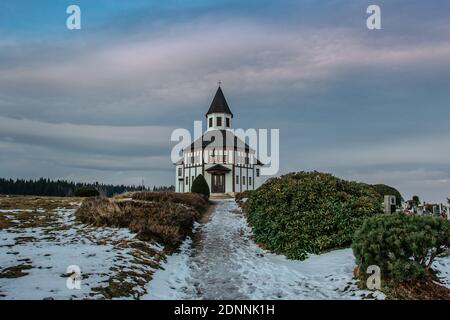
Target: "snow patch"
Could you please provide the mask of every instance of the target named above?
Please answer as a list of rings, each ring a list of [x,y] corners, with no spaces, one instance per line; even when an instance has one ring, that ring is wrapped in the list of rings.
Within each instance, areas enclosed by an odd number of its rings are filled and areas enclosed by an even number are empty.
[[[28,269],[23,271],[26,275],[18,277],[0,277],[0,299],[89,299],[104,298],[102,294],[91,289],[108,286],[109,279],[115,274],[115,270],[119,272],[133,271],[138,274],[145,272],[153,272],[154,268],[138,262],[132,252],[136,250],[128,246],[129,243],[137,244],[154,250],[158,252],[164,248],[158,244],[151,244],[135,239],[135,235],[127,229],[105,228],[97,228],[75,223],[74,209],[58,208],[52,212],[57,217],[50,224],[37,227],[21,228],[19,220],[17,226],[0,230],[0,272],[8,268],[26,265]],[[66,287],[67,276],[66,272],[69,265],[76,265],[80,267],[82,275],[81,290],[71,290]],[[136,286],[136,292],[144,293],[142,286]],[[25,210],[7,210],[12,213],[22,212]],[[143,261],[154,257],[141,257]],[[126,278],[122,281],[133,281]]]

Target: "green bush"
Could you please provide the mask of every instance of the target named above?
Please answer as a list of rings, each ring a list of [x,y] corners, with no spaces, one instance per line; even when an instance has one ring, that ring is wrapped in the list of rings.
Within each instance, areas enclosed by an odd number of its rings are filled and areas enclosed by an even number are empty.
[[[438,217],[397,214],[390,215],[380,215],[366,220],[354,236],[352,247],[361,274],[365,274],[368,266],[373,265],[379,266],[383,275],[396,281],[413,280],[429,273],[435,257],[449,248],[450,242],[450,221]]]
[[[100,195],[99,191],[96,188],[92,187],[79,187],[75,192],[75,196],[80,197],[95,197]]]
[[[208,185],[203,175],[201,174],[199,174],[194,180],[192,184],[191,191],[191,192],[196,193],[202,194],[208,198],[209,198],[210,194],[209,186]]]
[[[377,192],[383,197],[387,195],[391,195],[396,197],[396,206],[400,206],[404,199],[398,190],[390,186],[382,184],[375,184],[377,185],[372,185],[372,186],[375,190]]]
[[[249,222],[253,228],[256,240],[274,252],[284,254],[293,259],[305,259],[308,253],[318,253],[332,249],[350,245],[353,234],[361,225],[364,219],[382,212],[382,200],[380,195],[369,185],[341,180],[329,174],[314,172],[298,172],[270,179],[251,194],[246,204],[246,210]]]
[[[235,196],[235,201],[239,203],[240,202],[244,199],[251,197],[249,196],[255,191],[253,190],[247,190],[245,191],[236,193]]]

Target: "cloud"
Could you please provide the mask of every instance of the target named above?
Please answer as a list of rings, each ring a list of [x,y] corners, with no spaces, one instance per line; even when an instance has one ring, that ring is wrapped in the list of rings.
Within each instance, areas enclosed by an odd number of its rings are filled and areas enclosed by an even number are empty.
[[[385,46],[381,40],[373,43],[363,34],[345,28],[331,28],[292,30],[285,30],[252,22],[228,20],[211,25],[211,21],[191,22],[173,26],[163,34],[153,34],[130,40],[122,39],[99,45],[93,43],[83,46],[83,50],[66,43],[67,50],[56,49],[57,57],[46,48],[32,56],[32,52],[20,58],[24,63],[3,65],[0,75],[1,95],[6,103],[7,115],[42,118],[42,114],[34,116],[33,106],[48,110],[43,114],[51,121],[70,121],[70,115],[82,113],[86,107],[92,112],[91,121],[102,123],[112,115],[130,117],[129,111],[138,114],[151,114],[155,117],[167,117],[170,112],[186,111],[196,105],[208,103],[205,93],[220,79],[229,90],[238,90],[243,93],[256,92],[274,94],[288,89],[310,91],[316,90],[317,82],[338,78],[340,73],[357,70],[370,76],[371,70],[406,69],[416,69],[428,64],[437,66],[450,55],[450,41],[420,45],[401,42],[395,45]],[[59,111],[62,107],[67,113],[66,120]],[[79,122],[82,117],[74,117]],[[48,103],[46,108],[41,103]]]
[[[99,154],[131,156],[137,156],[160,155],[167,154],[170,149],[170,136],[173,128],[160,126],[134,127],[97,126],[89,125],[77,125],[64,123],[60,124],[54,124],[25,119],[13,119],[0,116],[0,139],[20,144],[24,144],[54,148],[75,152],[87,153],[92,155]]]
[[[101,171],[114,171],[127,172],[134,171],[138,172],[147,171],[173,171],[173,167],[168,167],[168,164],[171,164],[169,156],[159,156],[157,157],[110,157],[106,158],[104,157],[98,158],[94,157],[73,159],[62,159],[57,161],[58,165],[72,168],[100,170]]]
[[[406,193],[421,193],[431,198],[442,198],[447,187],[450,131],[446,120],[450,116],[447,105],[450,82],[450,43],[446,32],[450,27],[444,10],[449,2],[439,1],[441,12],[422,2],[383,1],[383,30],[371,33],[364,29],[365,2],[344,4],[333,1],[306,1],[279,4],[255,2],[244,4],[234,1],[233,5],[212,3],[196,6],[157,8],[139,2],[121,15],[116,7],[113,14],[99,6],[90,14],[101,16],[101,21],[79,33],[63,33],[15,37],[13,32],[0,41],[0,176],[30,176],[68,177],[78,181],[97,179],[107,182],[140,182],[141,177],[163,184],[173,183],[169,136],[173,127],[192,127],[192,121],[203,118],[211,100],[217,81],[221,79],[229,103],[235,115],[234,124],[245,128],[252,126],[281,128],[282,170],[321,169],[351,178],[392,183]]]
[[[316,170],[330,172],[342,178],[375,184],[379,183],[391,185],[399,189],[405,198],[410,198],[418,193],[426,202],[444,202],[446,198],[450,196],[450,165],[448,161],[450,154],[449,146],[450,136],[448,132],[438,135],[423,134],[419,132],[413,136],[375,143],[354,143],[346,146],[341,144],[337,146],[324,145],[304,149],[300,148],[295,157],[284,163],[284,172],[296,171],[299,166],[303,170]],[[293,163],[294,158],[300,159]]]
[[[430,164],[439,165],[449,165],[450,151],[449,146],[450,136],[450,132],[444,132],[439,135],[416,134],[415,136],[405,137],[379,142],[372,142],[367,144],[361,143],[355,143],[351,145],[328,146],[309,149],[308,154],[303,156],[311,159],[309,160],[317,159],[314,164],[322,166],[345,166],[349,167],[391,165],[409,165],[413,164],[420,165]]]
[[[173,183],[167,176],[172,176],[173,167],[169,156],[138,156],[84,153],[68,149],[53,148],[49,146],[43,146],[18,143],[9,139],[5,141],[0,139],[0,177],[13,178],[23,178],[27,179],[43,177],[55,179],[64,179],[83,182],[93,182],[98,181],[117,184],[140,184],[144,178],[148,185],[169,185]]]
[[[446,198],[450,197],[450,168],[443,170],[430,169],[419,167],[413,169],[407,169],[403,170],[399,169],[383,170],[384,169],[362,171],[357,170],[341,171],[340,174],[345,178],[372,183],[378,183],[387,184],[398,188],[401,192],[405,200],[411,199],[413,195],[418,195],[423,200],[427,202],[442,203],[446,203]]]

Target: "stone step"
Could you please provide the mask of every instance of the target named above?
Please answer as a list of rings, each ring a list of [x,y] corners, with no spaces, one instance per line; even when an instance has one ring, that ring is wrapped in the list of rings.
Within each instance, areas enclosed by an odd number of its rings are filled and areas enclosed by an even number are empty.
[[[232,196],[226,193],[212,193],[210,194],[210,198],[211,200],[218,199],[229,199],[233,198]]]

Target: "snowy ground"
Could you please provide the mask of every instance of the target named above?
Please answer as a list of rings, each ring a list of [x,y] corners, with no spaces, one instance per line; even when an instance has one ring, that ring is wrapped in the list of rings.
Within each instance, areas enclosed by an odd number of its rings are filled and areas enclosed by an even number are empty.
[[[438,276],[440,278],[440,282],[446,286],[448,288],[450,288],[450,256],[446,256],[448,257],[441,258],[437,258],[435,262],[433,264],[433,269],[439,271]]]
[[[258,247],[252,239],[251,231],[234,200],[220,200],[208,224],[198,227],[199,241],[193,247],[191,238],[184,242],[179,253],[169,257],[163,266],[165,270],[158,270],[149,285],[148,292],[142,299],[341,299],[384,298],[383,293],[359,290],[353,279],[354,259],[351,249],[338,250],[324,254],[312,256],[304,261],[289,260],[282,256],[272,254]]]
[[[52,210],[1,210],[2,223],[7,223],[7,227],[0,229],[0,299],[69,299],[136,298],[145,292],[144,284],[149,281],[161,258],[159,254],[161,247],[134,239],[134,235],[125,229],[95,228],[74,222],[74,209],[57,208]],[[66,282],[68,278],[67,268],[70,264],[80,266],[82,278],[80,290],[67,288]]]
[[[232,199],[218,202],[209,222],[203,225],[197,224],[194,240],[188,238],[182,245],[178,253],[168,257],[165,263],[161,246],[136,240],[127,229],[97,228],[75,223],[74,214],[77,202],[64,207],[42,208],[0,209],[0,299],[101,299],[105,298],[132,299],[296,299],[384,299],[383,293],[359,290],[353,278],[354,258],[350,249],[338,250],[319,255],[313,255],[305,261],[288,260],[283,256],[272,254],[258,247],[252,239],[251,230],[237,205]],[[82,273],[81,290],[69,290],[66,285],[68,275],[66,270],[69,265],[78,265]],[[440,273],[441,281],[450,288],[450,257],[437,259],[434,266]]]

